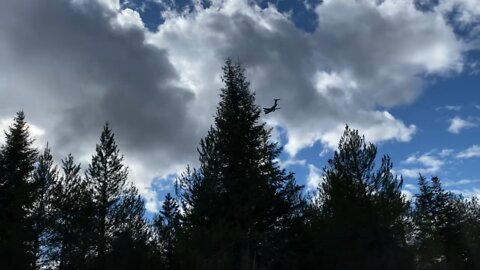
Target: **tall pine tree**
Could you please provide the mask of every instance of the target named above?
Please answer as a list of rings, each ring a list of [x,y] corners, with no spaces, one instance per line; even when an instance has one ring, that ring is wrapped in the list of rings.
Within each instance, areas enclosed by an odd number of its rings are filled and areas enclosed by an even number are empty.
[[[128,240],[130,244],[122,246],[122,254],[130,253],[130,257],[121,257],[124,261],[123,266],[129,265],[133,262],[143,260],[138,257],[144,254],[139,254],[136,249],[145,247],[137,247],[137,245],[145,245],[147,244],[135,241],[147,240],[144,217],[144,205],[143,200],[139,197],[136,189],[127,183],[128,174],[128,170],[123,164],[123,157],[120,153],[114,138],[114,135],[107,122],[100,137],[100,142],[97,146],[91,162],[86,172],[86,179],[92,191],[93,202],[95,206],[95,223],[94,230],[96,237],[95,249],[96,257],[96,267],[99,269],[117,269],[117,263],[116,258],[111,254],[118,254],[118,246]],[[133,248],[127,251],[127,247]]]
[[[2,145],[0,159],[0,269],[30,269],[34,267],[33,263],[35,256],[33,248],[34,236],[32,228],[32,221],[30,212],[33,204],[33,194],[34,190],[31,179],[32,174],[36,160],[37,150],[32,146],[33,140],[30,136],[24,113],[21,111],[16,114],[13,125],[5,132],[6,140],[5,145]]]
[[[186,206],[186,238],[183,243],[187,251],[186,258],[192,259],[193,263],[184,268],[209,269],[279,269],[282,265],[281,259],[288,259],[284,252],[289,243],[288,237],[279,237],[283,231],[288,230],[301,202],[299,191],[300,187],[294,183],[293,175],[281,170],[275,160],[281,151],[277,144],[270,142],[270,130],[266,128],[264,123],[260,123],[260,108],[254,104],[255,99],[247,81],[242,67],[227,60],[223,69],[223,81],[225,85],[221,93],[221,99],[215,118],[215,126],[211,128],[206,137],[201,141],[199,150],[201,167],[199,171],[180,179]]]

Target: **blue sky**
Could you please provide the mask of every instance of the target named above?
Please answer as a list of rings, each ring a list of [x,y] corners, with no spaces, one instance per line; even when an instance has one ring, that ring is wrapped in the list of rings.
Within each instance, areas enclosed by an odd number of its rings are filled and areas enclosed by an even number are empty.
[[[195,0],[53,0],[40,4],[33,0],[25,5],[14,0],[7,0],[0,13],[0,124],[4,129],[16,111],[25,110],[39,149],[49,142],[57,161],[71,152],[86,168],[103,124],[108,120],[116,134],[116,138],[130,168],[130,177],[147,200],[147,208],[154,210],[165,193],[172,190],[172,179],[188,165],[197,166],[196,146],[212,122],[219,96],[221,67],[226,57],[241,60],[260,106],[269,106],[274,98],[280,98],[282,110],[261,118],[274,130],[274,137],[285,147],[280,163],[296,173],[297,181],[311,191],[321,179],[322,169],[332,154],[346,123],[357,129],[378,146],[380,154],[389,154],[393,160],[395,172],[405,178],[405,195],[415,194],[416,175],[439,176],[448,189],[470,196],[480,193],[480,175],[477,170],[480,158],[480,7],[477,0],[303,0],[299,1]]]

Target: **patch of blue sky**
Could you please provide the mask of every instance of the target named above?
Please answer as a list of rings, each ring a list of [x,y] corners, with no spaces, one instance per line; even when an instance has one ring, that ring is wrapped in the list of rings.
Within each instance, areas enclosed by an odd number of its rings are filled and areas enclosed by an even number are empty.
[[[150,31],[155,32],[158,26],[162,24],[165,21],[161,15],[163,11],[170,9],[181,13],[187,10],[194,11],[194,3],[192,0],[120,0],[121,8],[129,8],[138,12],[146,28]],[[268,5],[275,5],[279,11],[283,13],[289,14],[292,21],[299,29],[302,29],[307,32],[314,32],[317,25],[317,16],[314,9],[317,4],[321,2],[321,0],[278,0],[274,1],[270,0],[259,0],[254,2],[262,8],[268,7]],[[194,2],[204,8],[208,8],[211,4],[212,1],[204,0]]]
[[[396,107],[390,110],[394,115],[407,123],[416,124],[417,130],[411,141],[407,143],[386,142],[380,146],[381,152],[390,154],[395,164],[395,169],[410,168],[429,168],[424,164],[412,162],[407,164],[406,160],[412,156],[419,157],[423,155],[427,155],[443,164],[436,170],[423,170],[428,173],[425,177],[437,176],[446,181],[459,181],[467,179],[472,180],[480,178],[478,167],[480,157],[461,158],[460,153],[475,144],[480,144],[480,110],[478,106],[480,99],[480,92],[478,88],[480,84],[480,76],[463,73],[447,79],[440,79],[428,86],[423,95],[412,104]],[[451,121],[455,116],[464,119],[468,119],[477,126],[461,130],[459,133],[453,133],[448,130]],[[416,177],[404,177],[407,184],[416,184]],[[462,184],[462,188],[469,188],[480,186],[476,181],[469,184]],[[448,188],[455,188],[453,184]]]
[[[162,13],[167,10],[175,11],[181,13],[187,10],[194,10],[194,2],[191,0],[120,0],[121,7],[124,9],[129,8],[138,12],[145,26],[149,31],[154,32],[157,30],[158,26],[164,22],[164,18],[162,17]],[[210,7],[210,1],[206,0],[194,1],[205,8]]]
[[[315,8],[318,4],[322,2],[321,0],[258,0],[257,3],[261,8],[266,8],[269,4],[274,6],[282,13],[289,14],[292,21],[297,27],[307,32],[314,32],[317,26],[317,16],[315,12]]]

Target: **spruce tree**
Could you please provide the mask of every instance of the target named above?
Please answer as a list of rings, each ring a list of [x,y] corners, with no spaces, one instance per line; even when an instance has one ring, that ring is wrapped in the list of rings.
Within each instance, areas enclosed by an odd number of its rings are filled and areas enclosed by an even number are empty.
[[[479,198],[474,197],[469,200],[465,202],[465,225],[464,229],[465,231],[466,245],[470,248],[471,264],[475,269],[480,269],[480,205]]]
[[[93,243],[95,235],[92,231],[94,224],[95,211],[90,188],[89,190],[87,183],[80,175],[81,168],[80,164],[76,164],[73,156],[70,153],[66,158],[62,160],[62,175],[58,181],[54,184],[52,200],[53,243],[50,248],[53,249],[53,260],[56,261],[60,270],[73,269],[87,269],[90,264],[91,266]]]
[[[34,237],[30,215],[30,211],[33,203],[33,187],[31,178],[37,154],[37,150],[32,146],[33,140],[30,136],[24,113],[21,111],[16,114],[13,125],[5,132],[6,140],[1,149],[0,168],[0,269],[26,269],[33,268],[34,254],[32,248]]]
[[[97,146],[91,162],[86,172],[86,179],[91,189],[93,202],[95,206],[95,222],[94,231],[96,236],[95,251],[97,257],[96,264],[98,269],[115,269],[116,260],[111,255],[119,250],[114,248],[126,241],[131,241],[131,248],[137,248],[132,244],[141,238],[145,241],[144,226],[146,225],[144,219],[144,204],[142,199],[138,195],[138,191],[127,183],[128,174],[128,170],[123,164],[123,157],[120,153],[114,138],[114,135],[107,122],[100,137],[100,142]],[[138,260],[136,250],[132,250],[131,256],[122,259],[129,259],[128,263]]]
[[[51,247],[53,240],[52,200],[54,195],[53,192],[55,182],[57,181],[58,173],[57,167],[53,163],[53,158],[50,152],[50,149],[48,143],[43,152],[39,157],[33,175],[34,199],[31,216],[34,235],[33,251],[35,255],[35,260],[33,263],[37,268],[41,268],[48,264],[52,259],[52,253],[53,249]]]
[[[417,269],[476,269],[477,260],[472,256],[475,252],[474,246],[469,245],[468,230],[469,226],[468,219],[468,206],[462,198],[448,191],[444,190],[438,177],[432,177],[431,181],[427,181],[422,175],[419,179],[420,192],[416,197],[415,217],[416,233]]]
[[[161,209],[159,214],[155,218],[153,224],[157,235],[157,239],[160,256],[161,256],[164,263],[164,269],[176,269],[175,258],[175,250],[177,246],[179,229],[180,229],[180,214],[179,207],[175,199],[171,195],[170,193],[167,193]]]
[[[318,243],[322,244],[323,248],[317,256],[323,256],[326,269],[404,269],[411,268],[405,236],[405,222],[409,207],[408,203],[401,193],[402,180],[394,177],[391,171],[392,165],[388,156],[384,157],[379,168],[375,171],[375,160],[377,152],[375,145],[366,142],[364,137],[360,136],[356,130],[352,130],[347,126],[339,144],[338,150],[334,152],[334,157],[328,161],[328,165],[324,168],[324,179],[319,188],[319,216],[322,220],[323,228],[316,228],[324,231],[319,236]]]
[[[199,269],[266,269],[282,267],[281,259],[287,260],[285,250],[289,243],[288,237],[278,237],[282,232],[288,229],[301,203],[299,191],[300,187],[296,185],[292,174],[280,169],[275,160],[281,151],[277,144],[270,142],[270,130],[266,128],[264,123],[260,123],[260,109],[255,103],[255,98],[245,77],[243,67],[228,60],[223,68],[223,81],[225,86],[221,91],[221,98],[215,118],[215,125],[210,130],[205,138],[201,140],[199,152],[201,165],[199,170],[188,176],[180,179],[184,199],[188,201],[186,205],[186,225],[187,233],[183,245],[191,246],[194,252],[188,252],[185,256],[193,260],[193,264],[185,267],[195,267]]]
[[[148,229],[145,217],[145,205],[136,188],[131,185],[125,189],[119,202],[114,206],[113,213],[114,225],[112,238],[109,252],[106,253],[106,269],[112,269],[119,270],[123,269],[127,270],[136,268],[141,269],[158,269],[159,266],[152,263],[156,261],[154,257],[154,248],[150,241],[152,237],[151,233]]]

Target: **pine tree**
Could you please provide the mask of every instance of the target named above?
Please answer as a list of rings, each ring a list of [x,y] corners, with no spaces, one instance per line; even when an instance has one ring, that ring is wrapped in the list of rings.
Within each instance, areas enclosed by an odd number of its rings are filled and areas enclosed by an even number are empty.
[[[474,249],[468,245],[468,225],[467,206],[464,200],[460,197],[450,192],[444,190],[438,177],[433,177],[429,183],[422,175],[419,180],[420,193],[416,197],[416,204],[414,216],[417,231],[416,235],[417,263],[417,269],[474,269],[475,260],[472,256]]]
[[[464,227],[466,243],[470,250],[471,262],[473,269],[480,269],[480,203],[478,197],[474,197],[465,202],[465,225]]]
[[[108,269],[114,269],[119,270],[123,269],[127,270],[136,268],[141,269],[158,269],[158,265],[154,265],[155,260],[153,246],[149,243],[152,236],[147,227],[147,223],[144,218],[145,214],[145,208],[143,199],[139,196],[136,188],[132,186],[128,186],[125,190],[120,201],[115,206],[113,210],[114,216],[113,215],[115,225],[110,250],[107,254],[106,264]]]
[[[187,238],[182,245],[191,245],[195,252],[189,252],[186,256],[193,260],[193,265],[199,269],[268,269],[281,267],[281,259],[287,260],[284,252],[289,242],[288,237],[280,238],[279,234],[288,229],[301,203],[299,192],[301,188],[294,183],[293,175],[281,170],[275,160],[281,150],[276,144],[269,141],[270,131],[263,123],[259,124],[260,108],[254,104],[255,96],[251,92],[242,67],[227,60],[223,70],[223,81],[226,86],[222,89],[221,98],[215,118],[215,124],[201,142],[199,152],[201,165],[199,171],[180,179],[180,185],[183,189],[183,197],[186,201],[186,220]]]
[[[324,180],[319,189],[319,200],[318,204],[323,226],[324,233],[319,234],[323,243],[323,250],[324,262],[327,269],[406,269],[410,267],[405,236],[405,228],[404,223],[408,213],[409,204],[401,194],[402,179],[395,178],[391,172],[392,165],[388,156],[383,157],[380,168],[375,172],[375,160],[377,152],[375,145],[366,142],[364,137],[360,136],[356,130],[351,130],[348,125],[340,141],[338,149],[324,170]]]
[[[95,215],[91,192],[88,188],[87,183],[79,174],[81,168],[80,164],[76,164],[72,155],[68,155],[62,162],[62,175],[58,181],[54,184],[52,202],[53,242],[50,247],[53,251],[53,260],[58,263],[58,269],[62,270],[67,269],[86,269],[91,263],[92,256],[91,251],[93,247],[92,243],[95,236],[91,230],[94,226],[93,219]]]
[[[138,195],[136,189],[127,184],[128,170],[123,164],[123,158],[120,154],[112,132],[107,122],[100,137],[100,143],[96,148],[96,154],[92,157],[92,161],[86,172],[86,178],[89,185],[92,190],[92,195],[95,206],[95,222],[94,231],[96,235],[95,251],[97,256],[96,261],[97,268],[102,269],[114,269],[115,260],[106,260],[118,251],[115,247],[126,241],[136,241],[141,237],[146,238],[144,231],[145,222],[143,218],[144,212],[144,203]],[[138,254],[133,251],[128,258],[129,262],[140,259],[134,256]]]
[[[50,149],[48,143],[42,154],[38,157],[38,161],[33,176],[34,198],[31,219],[32,219],[34,236],[33,250],[35,255],[35,260],[33,263],[38,269],[48,264],[52,257],[50,246],[53,240],[52,229],[53,229],[52,218],[52,200],[54,184],[57,181],[58,173],[57,167],[53,163],[53,158],[50,152]]]
[[[162,209],[159,214],[155,217],[153,225],[156,231],[158,239],[157,241],[160,250],[160,254],[164,263],[164,269],[176,269],[175,260],[175,250],[177,245],[178,239],[178,235],[180,227],[180,214],[179,207],[175,199],[168,192],[162,205]]]
[[[32,247],[34,237],[32,229],[32,225],[29,212],[32,206],[33,200],[33,188],[31,177],[36,159],[37,154],[37,150],[32,147],[33,140],[30,136],[24,113],[21,111],[17,113],[13,124],[6,133],[6,142],[1,148],[0,171],[0,269],[26,269],[33,268],[32,262],[34,258]]]

